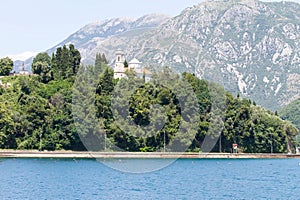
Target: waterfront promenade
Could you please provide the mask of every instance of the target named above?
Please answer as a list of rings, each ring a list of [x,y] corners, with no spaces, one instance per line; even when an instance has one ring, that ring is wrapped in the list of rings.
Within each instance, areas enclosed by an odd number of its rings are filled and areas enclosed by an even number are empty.
[[[157,159],[158,158],[184,158],[188,159],[191,158],[198,159],[196,158],[203,159],[208,158],[215,159],[225,159],[229,158],[234,159],[256,159],[279,158],[300,158],[300,154],[249,154],[239,153],[235,154],[229,153],[184,153],[166,152],[168,153],[160,152],[152,152],[148,153],[138,152],[85,152],[63,151],[39,151],[31,150],[27,151],[21,150],[0,150],[0,157],[5,158],[5,157],[16,158],[116,158],[121,159],[130,158],[134,159],[135,158],[144,158],[142,159],[151,158]]]

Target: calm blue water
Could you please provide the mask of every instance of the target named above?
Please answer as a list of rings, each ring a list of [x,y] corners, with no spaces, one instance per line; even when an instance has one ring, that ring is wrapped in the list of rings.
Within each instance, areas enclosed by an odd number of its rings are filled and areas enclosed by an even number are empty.
[[[94,160],[82,159],[75,160],[71,159],[0,159],[0,199],[89,199],[200,199],[300,199],[300,159],[280,160],[229,160],[225,159],[221,160],[200,160],[194,159],[182,160],[178,160],[173,164],[161,170],[150,173],[142,174],[133,174],[123,173],[109,168]]]

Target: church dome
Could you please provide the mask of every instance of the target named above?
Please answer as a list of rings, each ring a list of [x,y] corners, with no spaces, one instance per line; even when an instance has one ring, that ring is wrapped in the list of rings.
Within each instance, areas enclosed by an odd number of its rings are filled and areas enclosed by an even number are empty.
[[[137,59],[136,58],[132,59],[129,63],[130,64],[141,64],[141,62]]]

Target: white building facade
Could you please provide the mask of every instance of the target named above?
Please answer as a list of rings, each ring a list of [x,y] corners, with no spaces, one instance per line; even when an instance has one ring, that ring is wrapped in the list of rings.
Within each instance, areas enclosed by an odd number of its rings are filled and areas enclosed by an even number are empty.
[[[126,71],[129,70],[133,70],[137,75],[137,77],[141,78],[145,77],[145,81],[147,82],[150,81],[151,77],[151,72],[147,70],[142,67],[142,64],[138,59],[134,58],[129,62],[127,67],[124,65],[125,61],[126,60],[123,52],[119,50],[116,53],[116,58],[114,68],[114,79],[127,78]]]
[[[124,53],[122,51],[118,50],[116,53],[116,59],[114,67],[114,79],[122,78],[126,78],[127,77],[125,73],[127,69],[126,70],[124,64],[125,60]]]

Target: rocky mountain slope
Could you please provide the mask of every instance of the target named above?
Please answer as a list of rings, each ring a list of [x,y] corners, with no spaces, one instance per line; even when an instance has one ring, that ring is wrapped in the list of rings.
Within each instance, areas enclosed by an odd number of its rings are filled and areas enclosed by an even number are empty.
[[[256,103],[271,109],[276,110],[294,100],[300,97],[300,4],[289,2],[262,2],[254,0],[221,0],[217,1],[207,1],[186,9],[178,16],[171,18],[159,15],[146,16],[137,20],[123,19],[115,19],[87,25],[58,45],[74,43],[82,54],[84,62],[92,63],[97,52],[105,53],[109,59],[113,62],[115,51],[120,48],[125,52],[128,59],[136,57],[146,65],[161,66],[166,65],[171,67],[178,72],[187,71],[194,73],[199,77],[218,82],[224,85],[226,89],[232,92],[241,94],[256,101]],[[49,52],[53,51],[56,47],[49,50]]]
[[[54,52],[56,48],[65,44],[73,43],[80,51],[85,62],[93,61],[95,58],[95,49],[101,47],[101,51],[108,53],[106,49],[111,49],[109,50],[115,51],[116,50],[108,46],[106,47],[102,45],[103,42],[114,37],[118,37],[121,35],[125,34],[129,37],[137,37],[156,28],[160,25],[167,21],[170,17],[165,15],[159,14],[150,14],[141,17],[137,19],[123,18],[116,18],[88,24],[77,32],[68,37],[68,38],[56,46],[47,51],[50,52]]]

